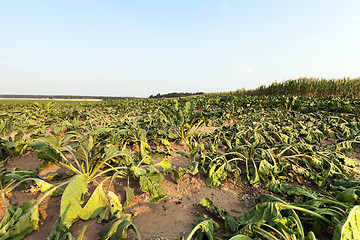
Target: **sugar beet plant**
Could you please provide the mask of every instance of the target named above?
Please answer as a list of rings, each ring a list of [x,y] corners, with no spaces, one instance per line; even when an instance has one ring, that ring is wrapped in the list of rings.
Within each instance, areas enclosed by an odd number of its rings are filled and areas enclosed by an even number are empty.
[[[180,140],[180,144],[188,144],[190,139],[192,138],[199,128],[205,124],[206,120],[210,118],[212,114],[208,112],[196,110],[195,102],[189,101],[185,102],[175,100],[173,105],[167,106],[162,107],[160,110],[164,115],[170,125],[171,129],[177,136]]]

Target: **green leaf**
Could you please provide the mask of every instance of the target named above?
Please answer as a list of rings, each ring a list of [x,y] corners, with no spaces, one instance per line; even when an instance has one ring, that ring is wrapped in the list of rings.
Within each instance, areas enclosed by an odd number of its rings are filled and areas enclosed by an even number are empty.
[[[102,228],[99,232],[98,235],[104,240],[123,240],[128,239],[128,230],[131,229],[135,232],[137,239],[141,240],[141,239],[140,235],[135,226],[132,222],[126,219],[120,218],[118,218],[113,220]]]
[[[144,169],[139,167],[137,167],[133,165],[132,165],[130,169],[135,176],[135,177],[139,177],[146,174],[148,172]]]
[[[179,181],[180,180],[180,176],[179,172],[175,169],[172,169],[174,180],[176,183],[177,185]]]
[[[121,156],[132,156],[132,154],[130,152],[120,151],[113,145],[109,145],[104,149],[105,153],[105,158],[110,159],[111,159]]]
[[[126,200],[124,204],[124,209],[128,207],[130,203],[134,198],[134,189],[129,186],[126,189]]]
[[[216,162],[212,162],[209,167],[210,167],[208,174],[208,176],[206,180],[206,184],[211,187],[217,187],[221,185],[223,181],[227,178],[227,174],[225,170],[226,164],[226,163],[223,164],[219,167]]]
[[[9,204],[6,205],[6,210],[5,214],[1,220],[0,225],[0,232],[2,228],[10,221],[16,210],[17,209],[13,206]]]
[[[91,151],[94,146],[94,144],[93,139],[91,135],[88,135],[81,139],[79,146],[76,149],[76,155],[77,159],[85,161],[89,161],[89,156],[90,158]]]
[[[263,159],[260,163],[258,171],[259,175],[262,180],[262,181],[266,181],[269,174],[270,174],[271,170],[275,169],[274,168],[274,166],[270,164],[267,160]]]
[[[150,152],[151,157],[164,158],[168,156],[172,156],[171,155],[169,152],[161,150],[154,150]]]
[[[161,162],[155,165],[155,166],[159,166],[163,169],[164,173],[165,174],[166,174],[171,171],[173,170],[171,169],[173,169],[171,164],[170,164],[168,160],[162,160]]]
[[[103,187],[103,180],[96,188],[92,194],[90,198],[86,204],[83,208],[79,216],[82,220],[86,220],[93,219],[99,215],[105,208],[108,204],[108,198],[106,193]]]
[[[7,173],[6,174],[3,181],[6,183],[7,182],[9,182],[13,180],[20,181],[30,178],[37,178],[39,177],[37,173],[37,171],[31,171],[23,170],[19,168],[14,168],[11,172],[4,172],[4,174]]]
[[[347,166],[352,167],[356,167],[358,164],[356,160],[348,157],[344,154],[340,153],[335,153],[335,155],[341,163],[342,163]]]
[[[240,217],[236,220],[238,221],[240,225],[245,225],[258,222],[267,222],[270,226],[275,226],[274,219],[281,219],[282,217],[281,213],[280,212],[281,210],[278,205],[280,203],[276,202],[264,202],[256,205],[247,212],[239,216]]]
[[[213,207],[213,202],[208,198],[203,198],[202,200],[201,198],[200,204],[205,207],[209,209]]]
[[[336,143],[335,149],[336,147],[335,151],[338,152],[349,152],[353,150],[353,149],[352,145],[353,141],[344,141],[342,142],[341,142],[337,144]]]
[[[150,196],[149,201],[152,202],[158,202],[163,199],[167,196],[163,189],[161,185],[161,182],[163,178],[163,176],[157,169],[152,166],[149,166],[145,175],[140,176],[140,189],[145,192],[149,192]]]
[[[231,232],[235,232],[235,231],[239,226],[239,224],[234,216],[228,213],[226,213],[225,220],[225,225],[226,229],[230,230]]]
[[[234,235],[231,239],[230,237],[230,240],[252,240],[254,239],[245,235],[240,234],[235,236]]]
[[[64,190],[55,186],[54,185],[47,182],[41,179],[34,179],[35,183],[40,187],[40,191],[43,193],[44,193],[53,188],[57,188],[52,194],[52,196],[59,196],[63,194]]]
[[[305,196],[309,198],[314,199],[318,198],[318,193],[307,188],[296,185],[291,185],[286,183],[282,183],[272,180],[274,181],[269,182],[268,186],[269,190],[275,193],[287,196]]]
[[[296,234],[296,228],[297,226],[293,218],[291,216],[289,217],[283,217],[280,219],[274,219],[274,221],[278,227],[287,233],[291,235],[294,234]]]
[[[62,216],[65,211],[68,207],[68,205],[70,205],[67,213],[65,217],[64,218],[64,224],[68,229],[76,219],[81,213],[82,212],[82,208],[81,206],[83,202],[83,198],[85,194],[88,194],[88,189],[87,191],[86,185],[87,175],[83,174],[84,175],[75,175],[72,179],[69,184],[65,189],[62,197],[60,209],[60,216]]]
[[[44,142],[39,141],[29,145],[37,152],[37,157],[40,159],[47,161],[54,162],[61,161],[62,159],[61,155],[52,147],[48,145],[48,144]]]
[[[261,194],[256,200],[256,202],[275,202],[286,203],[286,202],[279,198],[273,195],[267,194]]]
[[[102,134],[110,132],[115,129],[111,128],[98,127],[98,128],[90,133],[92,136],[96,136]]]
[[[359,185],[359,182],[352,182],[342,178],[338,178],[340,179],[334,179],[334,183],[333,185],[341,190],[344,190],[348,188],[353,188]]]
[[[258,170],[255,164],[254,164],[252,168],[250,168],[249,172],[248,170],[249,175],[248,173],[248,179],[251,185],[255,185],[259,183],[260,179],[259,175]]]
[[[197,221],[197,224],[191,232],[187,238],[187,240],[191,240],[194,235],[200,230],[199,239],[203,239],[204,238],[204,234],[209,240],[215,239],[213,238],[216,237],[218,226],[219,225],[210,218],[205,218],[207,219],[202,219]]]
[[[107,194],[107,200],[108,198],[107,204],[104,210],[100,213],[98,222],[100,223],[101,221],[105,220],[109,221],[111,219],[123,210],[123,208],[117,196],[114,192],[108,191]]]
[[[195,175],[199,172],[198,168],[199,166],[199,162],[197,161],[193,161],[190,166],[189,169],[189,173],[193,175]]]
[[[42,177],[45,179],[55,181],[59,181],[70,178],[71,177],[75,175],[74,173],[53,173],[51,174],[50,174],[45,177]]]
[[[38,229],[39,213],[38,207],[39,203],[32,200],[23,203],[17,210],[21,209],[20,211],[16,211],[13,217],[15,216],[16,212],[20,212],[22,214],[17,217],[15,221],[9,221],[8,224],[11,223],[5,232],[3,230],[5,226],[0,230],[0,240],[10,239],[14,240],[18,240],[22,239],[33,231]],[[16,218],[11,218],[14,219]]]
[[[168,147],[168,150],[171,146],[171,145],[169,141],[165,139],[160,139],[161,144],[162,144],[167,147]],[[163,133],[159,135],[164,135],[165,136],[167,132],[163,130],[161,130],[157,131]]]
[[[358,205],[354,207],[353,207],[348,216],[344,220],[337,224],[337,225],[334,231],[333,240],[355,240],[359,239],[360,233],[360,206]]]
[[[318,240],[315,235],[314,232],[310,231],[306,237],[305,240]]]
[[[354,188],[350,188],[343,191],[336,196],[336,198],[338,201],[352,203],[350,204],[354,204],[358,203],[358,200],[360,196],[360,188],[358,187]]]
[[[2,228],[0,229],[0,233],[1,235],[6,233],[18,220],[23,213],[23,211],[20,207],[16,209],[13,207],[14,212],[5,218],[7,218],[8,219],[1,224],[3,225]]]

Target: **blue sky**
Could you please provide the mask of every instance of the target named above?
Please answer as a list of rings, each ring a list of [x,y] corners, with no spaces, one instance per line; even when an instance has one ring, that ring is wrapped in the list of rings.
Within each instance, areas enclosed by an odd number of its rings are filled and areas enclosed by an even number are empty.
[[[130,96],[147,97],[152,94],[174,92],[217,92],[230,91],[243,88],[252,89],[256,87],[299,77],[335,78],[350,77],[360,77],[360,1],[356,0],[236,0],[96,0],[36,0],[0,0],[0,94],[60,94],[106,96]]]

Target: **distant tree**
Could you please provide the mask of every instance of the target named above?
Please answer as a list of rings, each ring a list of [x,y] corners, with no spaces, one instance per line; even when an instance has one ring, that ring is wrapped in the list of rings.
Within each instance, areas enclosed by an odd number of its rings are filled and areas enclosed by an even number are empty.
[[[202,92],[190,93],[186,93],[188,92],[184,93],[172,92],[173,93],[162,94],[158,93],[158,94],[154,96],[155,95],[150,95],[149,98],[172,98],[183,97],[195,95],[201,95],[205,94]]]

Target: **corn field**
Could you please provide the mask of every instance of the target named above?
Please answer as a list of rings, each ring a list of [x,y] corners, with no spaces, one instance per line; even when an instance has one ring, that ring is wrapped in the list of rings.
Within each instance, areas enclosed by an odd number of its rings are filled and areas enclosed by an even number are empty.
[[[242,94],[257,96],[262,95],[268,95],[272,96],[281,95],[287,95],[306,96],[310,95],[323,97],[330,96],[353,96],[360,97],[360,78],[352,78],[332,79],[304,78],[300,78],[293,80],[288,80],[284,82],[280,83],[275,82],[268,86],[261,86],[254,90],[242,91]]]

